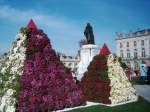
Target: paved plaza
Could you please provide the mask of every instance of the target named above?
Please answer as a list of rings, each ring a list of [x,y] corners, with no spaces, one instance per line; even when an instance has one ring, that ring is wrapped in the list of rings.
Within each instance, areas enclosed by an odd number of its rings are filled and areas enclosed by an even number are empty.
[[[135,88],[140,96],[144,97],[144,99],[148,100],[150,103],[150,85],[134,85]]]

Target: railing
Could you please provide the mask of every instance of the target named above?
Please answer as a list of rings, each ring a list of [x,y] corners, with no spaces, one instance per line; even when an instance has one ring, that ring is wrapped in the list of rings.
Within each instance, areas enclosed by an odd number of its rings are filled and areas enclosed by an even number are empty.
[[[135,37],[143,36],[150,35],[150,29],[145,29],[147,30],[143,30],[131,33],[127,34],[118,33],[118,31],[116,34],[117,38],[116,39],[130,38]]]

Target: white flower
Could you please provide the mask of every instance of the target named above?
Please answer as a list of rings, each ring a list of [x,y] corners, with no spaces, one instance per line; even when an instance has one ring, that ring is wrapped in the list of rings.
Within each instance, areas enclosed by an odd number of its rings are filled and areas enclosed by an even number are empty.
[[[17,74],[21,75],[23,70],[22,70],[25,58],[26,54],[25,56],[26,48],[23,46],[22,46],[25,42],[26,36],[20,33],[17,36],[18,39],[19,37],[18,41],[16,41],[13,43],[9,53],[5,56],[2,58],[0,58],[0,62],[4,64],[2,65],[0,65],[0,71],[1,73],[5,73],[8,68],[10,69],[10,72],[11,74]],[[15,112],[15,107],[16,99],[12,97],[12,96],[14,92],[14,90],[7,88],[3,88],[2,92],[6,90],[5,94],[0,99],[1,99],[0,102],[0,112],[4,110],[5,109],[6,109],[5,112]],[[4,84],[7,85],[12,82],[15,77],[16,76],[12,75],[13,76],[9,77],[9,81],[8,81]]]
[[[120,63],[119,63],[117,58],[115,62],[114,61],[114,57],[111,53],[108,57],[107,63],[108,69],[108,76],[111,82],[110,83],[111,88],[110,95],[109,99],[110,99],[112,104],[116,104],[123,103],[129,101],[136,100],[138,97],[135,90],[132,86],[127,77],[124,71],[120,65]]]

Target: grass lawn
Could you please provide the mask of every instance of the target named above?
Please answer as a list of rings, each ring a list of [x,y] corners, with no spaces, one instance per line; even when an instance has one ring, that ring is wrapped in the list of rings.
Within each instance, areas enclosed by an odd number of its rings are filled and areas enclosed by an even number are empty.
[[[66,112],[150,112],[150,102],[147,101],[141,97],[140,96],[138,102],[131,103],[119,106],[113,107],[104,106],[100,105],[94,106],[89,107],[80,109],[76,109],[69,111]]]

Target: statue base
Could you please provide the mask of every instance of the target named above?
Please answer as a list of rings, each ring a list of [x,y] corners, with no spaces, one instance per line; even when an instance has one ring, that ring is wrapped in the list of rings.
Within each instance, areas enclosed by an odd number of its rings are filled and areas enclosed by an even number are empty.
[[[83,45],[80,49],[80,61],[77,67],[77,75],[76,76],[79,81],[81,81],[81,79],[83,76],[83,75],[86,71],[88,66],[92,60],[95,55],[97,55],[99,50],[98,51],[98,46],[97,45],[89,44],[87,45]]]

